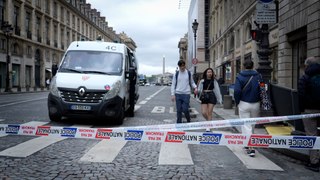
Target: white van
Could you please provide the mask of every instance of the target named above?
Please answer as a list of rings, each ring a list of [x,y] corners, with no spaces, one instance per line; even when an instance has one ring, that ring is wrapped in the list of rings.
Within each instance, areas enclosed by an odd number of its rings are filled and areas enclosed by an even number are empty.
[[[48,108],[50,120],[55,121],[60,121],[62,117],[79,118],[96,118],[110,121],[115,124],[122,124],[125,116],[134,117],[134,106],[139,97],[138,88],[138,65],[134,53],[125,44],[96,41],[77,41],[71,43],[66,52],[57,70],[53,70],[53,78],[50,85],[50,92],[48,96]]]

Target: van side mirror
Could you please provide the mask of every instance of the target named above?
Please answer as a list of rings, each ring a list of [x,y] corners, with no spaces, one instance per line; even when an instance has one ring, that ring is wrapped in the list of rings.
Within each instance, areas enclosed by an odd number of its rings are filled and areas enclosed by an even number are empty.
[[[58,66],[56,65],[52,65],[52,76],[55,76],[57,72],[58,68]]]
[[[126,78],[128,78],[130,80],[134,80],[136,77],[136,73],[135,69],[136,71],[135,67],[130,67],[128,72],[126,72]]]

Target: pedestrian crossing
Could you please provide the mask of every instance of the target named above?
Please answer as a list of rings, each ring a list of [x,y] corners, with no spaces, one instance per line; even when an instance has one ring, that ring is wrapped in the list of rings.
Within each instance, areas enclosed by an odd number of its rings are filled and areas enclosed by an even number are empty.
[[[112,163],[117,157],[119,153],[123,150],[127,143],[126,141],[115,141],[101,140],[87,151],[83,155],[79,160],[79,162]],[[160,150],[158,156],[158,165],[194,165],[192,154],[188,144],[165,143],[161,143]],[[6,149],[0,152],[0,156],[10,157],[25,158],[29,157],[41,150],[45,149],[45,148],[58,142],[66,140],[68,138],[54,137],[37,137],[32,139],[16,145]],[[229,146],[225,148],[230,149],[230,153],[232,153],[245,165],[247,169],[266,170],[279,171],[283,171],[283,169],[264,156],[264,155],[256,151],[256,157],[252,158],[246,155],[241,147]],[[35,122],[33,121],[28,123],[30,125],[44,125],[44,122]],[[75,125],[71,127],[80,127],[80,125]],[[89,128],[89,126],[85,126],[81,125],[82,128],[86,127]],[[207,148],[204,145],[203,148]]]

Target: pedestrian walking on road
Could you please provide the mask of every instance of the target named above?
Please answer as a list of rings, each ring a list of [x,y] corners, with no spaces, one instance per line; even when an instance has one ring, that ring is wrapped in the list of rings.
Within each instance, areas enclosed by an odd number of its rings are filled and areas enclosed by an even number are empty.
[[[220,87],[217,81],[214,77],[215,77],[214,72],[212,68],[207,68],[203,73],[203,79],[200,80],[198,87],[198,91],[201,103],[201,111],[204,118],[208,121],[213,120],[212,117],[213,109],[214,107],[217,103],[222,104],[222,98],[220,90]],[[206,131],[210,131],[209,127],[208,129],[207,127]]]
[[[253,70],[254,64],[252,60],[244,60],[243,65],[244,70],[240,72],[236,78],[234,90],[234,96],[235,102],[239,109],[239,115],[240,119],[245,118],[249,118],[258,117],[260,114],[260,91],[259,84],[262,80],[262,75],[255,70]],[[241,128],[243,134],[250,134],[254,133],[253,125],[243,125]],[[256,156],[255,155],[255,151],[252,147],[246,148],[247,154],[252,157]]]
[[[310,57],[305,60],[305,73],[299,80],[298,89],[299,99],[299,103],[300,111],[305,114],[314,113],[320,113],[320,59],[316,59],[315,57]],[[303,119],[304,128],[307,136],[319,136],[319,132],[317,128],[320,126],[320,117],[312,118]],[[319,158],[320,154],[319,150],[309,150],[309,154],[310,158],[309,161],[305,166],[306,168],[319,173]]]
[[[178,123],[182,123],[182,112],[183,112],[187,120],[187,122],[191,122],[189,110],[190,98],[191,89],[194,88],[194,93],[197,94],[197,87],[192,78],[191,73],[191,72],[186,69],[186,66],[184,61],[179,59],[178,63],[179,71],[177,71],[173,77],[171,87],[171,100],[176,102],[177,122]]]

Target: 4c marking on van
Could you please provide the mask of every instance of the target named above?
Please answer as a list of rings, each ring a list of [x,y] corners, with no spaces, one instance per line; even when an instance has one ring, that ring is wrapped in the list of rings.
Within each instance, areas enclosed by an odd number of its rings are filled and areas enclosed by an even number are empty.
[[[106,46],[106,49],[109,50],[116,51],[117,50],[116,46]]]

